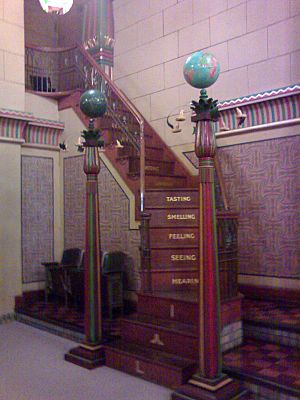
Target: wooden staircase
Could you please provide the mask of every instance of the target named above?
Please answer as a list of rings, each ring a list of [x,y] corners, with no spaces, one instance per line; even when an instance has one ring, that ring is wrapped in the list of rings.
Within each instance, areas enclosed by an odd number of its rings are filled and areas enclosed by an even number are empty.
[[[142,256],[141,276],[144,289],[138,295],[137,312],[121,319],[121,338],[106,345],[106,365],[168,387],[175,388],[187,381],[197,369],[198,355],[198,295],[199,234],[198,236],[199,207],[198,190],[195,185],[197,178],[190,175],[149,124],[145,121],[145,213],[149,215],[150,221],[147,243],[142,244],[142,255],[145,246],[151,258],[149,271]],[[221,196],[217,200],[219,210],[217,214],[219,255],[222,307],[222,327],[241,321],[241,299],[238,295],[237,286],[237,214],[225,209]],[[122,133],[121,129],[115,124],[110,112],[99,124],[106,143],[105,153],[136,197],[136,204],[139,205],[140,171],[140,155],[134,146]],[[61,99],[59,103],[60,110],[71,107],[86,125],[88,121],[79,108],[80,90],[67,98]],[[151,280],[151,292],[147,293],[146,282]],[[117,138],[124,147],[116,148],[114,144]],[[135,214],[140,217],[139,206]]]
[[[174,388],[187,381],[197,369],[198,353],[198,287],[199,239],[198,235],[199,209],[198,191],[196,187],[197,177],[192,177],[156,132],[143,118],[126,97],[103,72],[94,60],[83,48],[79,47],[76,51],[74,70],[78,75],[79,89],[64,97],[56,96],[59,100],[59,110],[71,107],[87,127],[89,119],[80,111],[79,102],[81,93],[95,82],[97,88],[105,91],[108,101],[107,112],[98,125],[106,142],[105,153],[136,197],[136,217],[140,220],[140,177],[146,189],[144,213],[149,223],[149,229],[144,229],[141,247],[141,263],[142,291],[138,293],[137,312],[121,320],[121,339],[106,346],[106,365],[169,387]],[[227,210],[220,197],[217,202],[219,210],[217,218],[222,310],[222,326],[226,327],[241,321],[241,301],[237,289],[237,215]],[[140,158],[143,154],[143,148],[145,155],[144,168],[141,168]],[[116,149],[115,144],[117,139],[124,147]]]
[[[199,259],[198,240],[198,189],[174,188],[172,189],[147,189],[146,194],[146,211],[150,216],[149,243],[151,258],[151,271],[142,268],[143,282],[151,282],[151,291],[138,293],[137,313],[121,319],[121,339],[106,345],[106,365],[172,388],[186,382],[197,369],[198,353],[198,267]],[[222,327],[238,322],[241,317],[241,299],[238,295],[237,286],[237,257],[236,234],[237,214],[227,211],[219,211],[218,216],[218,226],[221,292],[222,302]]]

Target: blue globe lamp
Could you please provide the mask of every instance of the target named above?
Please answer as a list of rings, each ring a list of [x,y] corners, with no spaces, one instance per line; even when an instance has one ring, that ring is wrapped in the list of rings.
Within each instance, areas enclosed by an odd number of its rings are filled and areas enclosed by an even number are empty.
[[[197,122],[201,120],[208,119],[212,121],[217,121],[218,117],[217,100],[209,99],[208,98],[206,89],[215,83],[219,76],[220,72],[220,63],[213,54],[201,51],[197,51],[187,58],[183,68],[183,74],[186,81],[189,84],[193,87],[200,89],[200,95],[199,102],[192,101],[191,108],[197,115],[197,119],[193,118],[192,122]]]
[[[185,80],[192,86],[196,88],[203,89],[209,87],[216,82],[219,76],[220,70],[220,64],[213,54],[209,53],[205,53],[201,51],[198,51],[189,56],[184,65],[183,71]]]

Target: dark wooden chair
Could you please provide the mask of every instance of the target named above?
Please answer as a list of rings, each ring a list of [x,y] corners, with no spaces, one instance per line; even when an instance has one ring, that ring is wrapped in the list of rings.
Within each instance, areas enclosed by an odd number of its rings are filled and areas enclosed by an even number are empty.
[[[102,266],[102,296],[104,305],[103,309],[104,313],[108,315],[109,319],[112,319],[115,312],[117,312],[122,316],[124,308],[123,293],[123,281],[124,267],[126,255],[122,252],[119,251],[115,252],[111,252],[104,254]]]
[[[83,258],[83,250],[76,248],[72,248],[64,250],[61,262],[44,262],[41,264],[45,266],[45,301],[48,302],[50,295],[56,299],[63,299],[66,306],[68,303],[69,287],[68,270],[82,268]]]
[[[81,266],[76,268],[69,268],[65,269],[65,289],[68,295],[68,299],[72,302],[72,304],[79,308],[84,309],[84,256],[83,254],[82,262]]]

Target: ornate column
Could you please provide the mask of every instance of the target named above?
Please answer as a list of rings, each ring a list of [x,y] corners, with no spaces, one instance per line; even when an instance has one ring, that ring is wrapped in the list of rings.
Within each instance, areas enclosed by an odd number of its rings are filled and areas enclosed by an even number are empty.
[[[213,84],[219,76],[220,66],[214,56],[208,53],[196,52],[186,60],[184,68],[184,75],[187,82],[197,88],[202,88],[198,102],[192,101],[191,109],[193,110],[191,121],[195,123],[195,152],[199,160],[199,281],[198,296],[199,300],[198,329],[199,344],[198,371],[188,382],[171,395],[173,400],[182,399],[212,400],[217,399],[227,400],[236,398],[241,392],[239,383],[234,381],[222,372],[222,361],[220,337],[221,332],[220,317],[220,298],[216,219],[214,172],[214,160],[216,148],[215,136],[213,131],[212,122],[217,121],[218,117],[217,101],[208,97],[205,89]]]
[[[96,90],[89,90],[82,95],[80,101],[80,107],[82,112],[91,118],[88,130],[84,131],[82,135],[85,141],[83,145],[85,149],[84,160],[84,171],[87,177],[86,186],[86,239],[84,265],[84,273],[85,287],[84,300],[85,304],[84,315],[85,322],[84,327],[84,332],[85,338],[82,344],[75,348],[70,350],[65,356],[66,360],[88,369],[92,369],[104,364],[105,360],[104,355],[102,331],[101,279],[101,257],[99,211],[98,186],[98,175],[100,171],[100,160],[98,148],[103,146],[100,131],[94,128],[94,122],[93,118],[100,117],[106,112],[106,98],[102,93]]]

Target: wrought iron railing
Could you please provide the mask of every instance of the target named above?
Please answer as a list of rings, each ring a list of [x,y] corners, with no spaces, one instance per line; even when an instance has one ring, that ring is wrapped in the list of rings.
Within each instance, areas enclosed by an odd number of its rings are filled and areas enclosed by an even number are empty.
[[[106,73],[101,68],[90,54],[85,50],[83,46],[79,45],[75,47],[50,49],[32,46],[27,46],[25,53],[26,54],[25,81],[26,89],[37,92],[57,94],[57,95],[77,89],[87,89],[96,88],[104,92],[107,98],[107,112],[104,119],[109,120],[110,126],[110,130],[114,140],[118,139],[122,144],[126,145],[126,151],[135,152],[140,156],[140,204],[141,212],[144,212],[145,170],[145,152],[144,129],[144,119],[135,107],[119,88],[114,84]]]
[[[51,48],[28,46],[25,50],[25,83],[26,89],[46,93],[60,93],[84,87],[84,80],[80,77],[80,73],[76,65],[76,57],[77,49],[76,47],[64,48]]]

